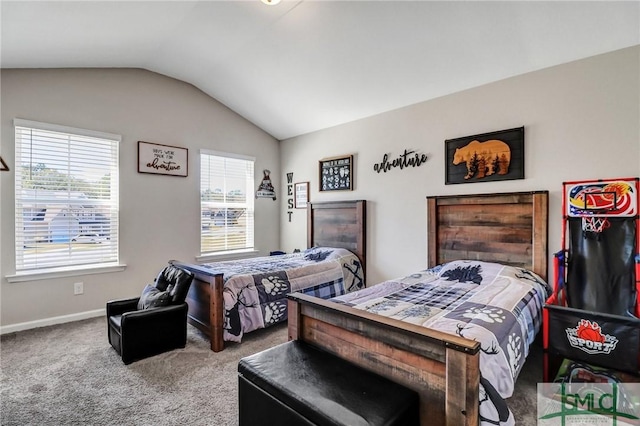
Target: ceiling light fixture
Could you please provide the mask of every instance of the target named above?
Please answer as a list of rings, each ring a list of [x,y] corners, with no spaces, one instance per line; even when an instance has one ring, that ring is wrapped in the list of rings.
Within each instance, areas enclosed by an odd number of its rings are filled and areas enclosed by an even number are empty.
[[[281,0],[261,0],[264,4],[272,6],[277,4],[280,3]]]

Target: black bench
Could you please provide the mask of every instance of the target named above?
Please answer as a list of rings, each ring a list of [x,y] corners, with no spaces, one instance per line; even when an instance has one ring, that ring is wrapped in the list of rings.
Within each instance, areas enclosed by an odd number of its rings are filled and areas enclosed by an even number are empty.
[[[239,426],[302,425],[394,426],[399,425],[407,426],[419,424],[418,393],[385,378],[367,371],[338,357],[300,341],[290,341],[275,347],[241,359],[238,366],[239,378]]]

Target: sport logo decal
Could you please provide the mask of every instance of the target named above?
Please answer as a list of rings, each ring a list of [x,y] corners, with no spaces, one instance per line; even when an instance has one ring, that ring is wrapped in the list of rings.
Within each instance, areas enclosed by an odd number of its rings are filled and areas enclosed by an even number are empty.
[[[615,349],[618,342],[617,337],[607,334],[603,336],[600,325],[597,322],[581,319],[576,328],[566,328],[567,337],[571,346],[590,354],[608,354]]]

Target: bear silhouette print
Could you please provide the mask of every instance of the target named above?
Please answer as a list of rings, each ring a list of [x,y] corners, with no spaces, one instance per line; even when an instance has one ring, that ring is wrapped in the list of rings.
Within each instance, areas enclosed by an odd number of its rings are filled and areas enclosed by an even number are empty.
[[[473,177],[480,178],[496,174],[501,175],[507,175],[511,159],[511,148],[503,141],[494,139],[482,142],[475,140],[470,142],[466,145],[455,150],[452,165],[458,165],[464,162],[467,168],[467,173],[463,179],[467,180]]]

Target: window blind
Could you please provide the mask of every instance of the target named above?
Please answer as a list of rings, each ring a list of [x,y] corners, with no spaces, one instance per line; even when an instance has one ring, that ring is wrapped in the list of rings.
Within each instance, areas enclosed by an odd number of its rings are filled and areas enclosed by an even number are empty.
[[[118,248],[119,176],[118,155],[120,136],[87,130],[17,119],[14,121],[16,154],[15,193],[16,273],[48,269],[75,269],[79,266],[103,265],[118,262]]]
[[[254,248],[254,199],[253,195],[254,177],[254,159],[250,157],[239,156],[202,150],[200,158],[201,170],[201,255],[230,251],[250,249]]]

